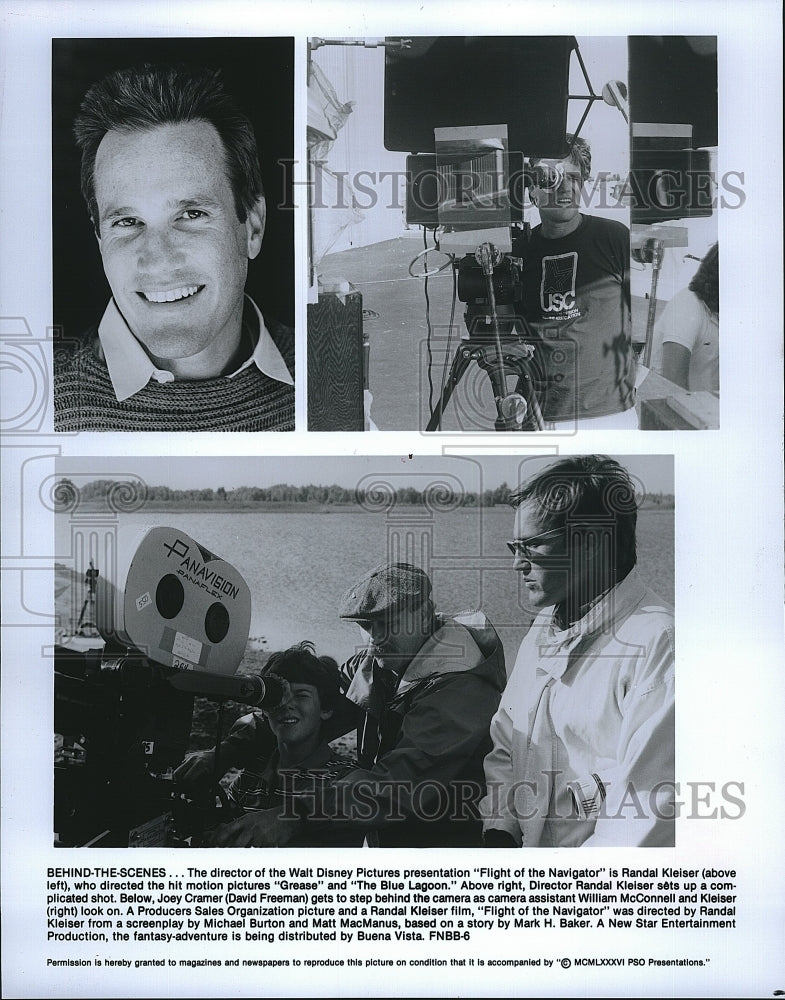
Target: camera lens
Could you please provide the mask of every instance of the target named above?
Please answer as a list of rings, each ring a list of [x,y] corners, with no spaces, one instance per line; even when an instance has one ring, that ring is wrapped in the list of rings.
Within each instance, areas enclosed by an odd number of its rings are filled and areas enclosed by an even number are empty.
[[[261,678],[263,689],[262,697],[258,700],[258,706],[266,708],[276,708],[284,701],[284,687],[282,681],[274,675],[269,674]]]

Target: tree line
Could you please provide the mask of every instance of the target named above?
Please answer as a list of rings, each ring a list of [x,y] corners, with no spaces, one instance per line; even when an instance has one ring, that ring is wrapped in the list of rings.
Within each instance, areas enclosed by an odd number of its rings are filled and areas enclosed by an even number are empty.
[[[268,487],[244,486],[229,490],[224,487],[180,490],[165,486],[152,486],[120,480],[99,479],[76,486],[71,479],[61,478],[54,491],[55,504],[64,509],[75,501],[89,503],[110,503],[113,493],[137,494],[140,505],[147,503],[179,505],[192,503],[211,504],[218,509],[231,509],[232,505],[260,503],[268,504],[351,505],[374,507],[388,503],[398,505],[421,505],[426,502],[438,508],[469,507],[490,507],[508,504],[512,488],[505,482],[496,488],[478,492],[468,491],[457,493],[440,484],[434,495],[410,486],[394,489],[385,486],[375,490],[362,490],[336,485],[306,485],[276,484]],[[648,493],[645,505],[672,509],[674,505],[673,493]]]

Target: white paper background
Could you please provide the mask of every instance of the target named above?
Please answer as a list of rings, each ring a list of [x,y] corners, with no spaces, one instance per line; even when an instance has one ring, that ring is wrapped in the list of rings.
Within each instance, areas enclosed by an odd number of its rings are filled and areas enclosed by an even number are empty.
[[[51,662],[41,653],[51,641],[51,629],[41,610],[52,606],[51,525],[37,490],[59,455],[439,453],[441,448],[509,450],[494,437],[428,438],[418,434],[318,435],[63,436],[51,434],[51,402],[38,435],[20,434],[3,424],[3,635],[2,712],[3,992],[4,996],[506,995],[598,995],[765,996],[785,987],[783,890],[784,884],[782,541],[782,214],[780,5],[769,1],[727,5],[692,0],[688,3],[561,3],[556,5],[401,2],[386,8],[351,3],[3,3],[0,78],[2,92],[0,314],[3,319],[3,388],[7,400],[25,389],[25,376],[8,352],[9,317],[24,317],[37,341],[51,325],[50,114],[51,38],[169,34],[294,34],[297,38],[297,80],[303,82],[305,37],[456,33],[713,34],[719,35],[720,169],[744,172],[745,205],[719,213],[722,261],[721,431],[697,433],[584,433],[562,451],[675,453],[677,498],[678,776],[684,781],[744,781],[747,812],[739,822],[680,821],[675,851],[557,855],[560,863],[736,868],[741,900],[736,931],[597,935],[573,934],[477,939],[468,951],[493,955],[541,954],[711,957],[704,970],[478,970],[308,971],[180,970],[47,970],[43,903],[46,866],[98,863],[94,855],[51,849]],[[305,218],[297,218],[298,371],[305,371]],[[398,859],[376,852],[363,864],[494,864],[498,861],[419,852]],[[184,868],[194,856],[153,851],[137,863]],[[245,864],[247,853],[224,852],[207,856],[203,866]],[[298,90],[296,158],[303,162],[303,87]],[[520,864],[554,863],[555,852],[527,852]],[[102,864],[129,864],[127,852],[101,852]],[[342,868],[346,857],[327,852],[315,863]],[[467,949],[438,945],[428,954],[449,956]],[[299,862],[288,852],[275,852],[280,867]],[[336,952],[315,946],[308,953],[335,957]],[[303,392],[297,418],[304,427]]]

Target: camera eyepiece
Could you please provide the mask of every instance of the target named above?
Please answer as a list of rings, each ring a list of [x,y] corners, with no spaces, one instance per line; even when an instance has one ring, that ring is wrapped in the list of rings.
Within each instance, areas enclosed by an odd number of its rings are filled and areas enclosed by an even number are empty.
[[[550,191],[558,189],[564,178],[564,165],[561,163],[550,164],[542,163],[537,163],[534,167],[534,179],[537,187],[543,190]]]

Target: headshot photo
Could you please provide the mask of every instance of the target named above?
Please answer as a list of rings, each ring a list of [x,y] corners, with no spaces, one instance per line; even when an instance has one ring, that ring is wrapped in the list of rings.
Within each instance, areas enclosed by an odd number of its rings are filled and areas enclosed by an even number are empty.
[[[67,431],[294,431],[294,371],[293,216],[290,182],[293,156],[293,40],[289,38],[159,39],[54,39],[52,72],[53,158],[52,212],[55,430]]]

